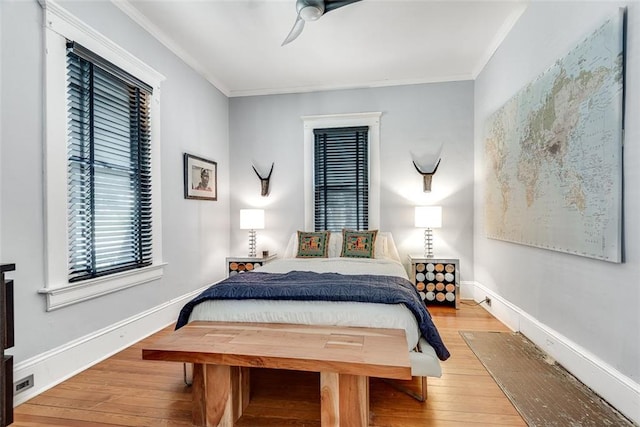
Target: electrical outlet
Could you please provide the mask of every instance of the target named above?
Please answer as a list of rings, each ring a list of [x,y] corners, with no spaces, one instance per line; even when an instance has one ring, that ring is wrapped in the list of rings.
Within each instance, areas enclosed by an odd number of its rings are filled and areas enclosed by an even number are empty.
[[[14,395],[22,392],[34,386],[34,375],[32,374],[16,382],[14,382]]]
[[[485,302],[487,306],[491,306],[491,298],[490,298],[487,296],[485,296]]]

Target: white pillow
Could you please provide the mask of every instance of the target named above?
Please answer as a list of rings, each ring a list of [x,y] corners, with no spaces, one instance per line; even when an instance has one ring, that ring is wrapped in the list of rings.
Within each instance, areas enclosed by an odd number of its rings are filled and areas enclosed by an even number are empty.
[[[378,232],[376,238],[374,250],[374,258],[379,259],[388,258],[400,261],[396,246],[390,232]],[[340,257],[343,241],[341,232],[331,232],[329,240],[328,257]],[[292,234],[283,256],[284,259],[291,258],[295,258],[298,250],[298,245],[297,232]]]
[[[340,257],[342,249],[343,239],[342,232],[331,232],[329,242],[329,246],[328,257],[331,258],[336,257]]]
[[[398,262],[401,262],[399,254],[391,233],[389,232],[385,232],[383,233],[378,233],[378,237],[381,234],[386,238],[386,246],[385,250],[384,257],[394,260]]]
[[[291,237],[284,252],[283,258],[286,259],[292,258],[296,258],[297,251],[298,249],[298,245],[297,232],[294,232]]]
[[[374,248],[374,258],[379,259],[387,257],[387,238],[386,233],[377,232]]]

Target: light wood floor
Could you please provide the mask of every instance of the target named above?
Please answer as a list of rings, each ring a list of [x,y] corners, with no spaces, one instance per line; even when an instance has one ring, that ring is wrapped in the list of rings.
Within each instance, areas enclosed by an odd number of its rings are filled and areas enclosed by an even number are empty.
[[[14,427],[31,426],[189,426],[191,418],[190,389],[183,384],[182,364],[170,362],[142,361],[141,350],[147,341],[159,335],[170,333],[172,328],[167,328],[119,353],[15,408]],[[453,356],[443,364],[443,378],[429,378],[429,394],[427,402],[421,404],[378,379],[371,379],[370,394],[371,426],[420,426],[525,426],[526,424],[459,335],[459,330],[479,330],[504,331],[509,330],[480,307],[461,303],[461,310],[434,306],[430,310],[443,339]],[[320,426],[319,374],[287,371],[254,370],[252,374],[251,402],[237,426]]]

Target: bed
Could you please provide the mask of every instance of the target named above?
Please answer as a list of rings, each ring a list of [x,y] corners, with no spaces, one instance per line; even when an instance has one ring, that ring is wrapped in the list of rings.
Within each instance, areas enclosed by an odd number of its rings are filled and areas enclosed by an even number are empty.
[[[405,388],[401,389],[422,402],[426,397],[426,377],[440,377],[442,373],[440,362],[449,358],[449,353],[418,294],[408,278],[390,233],[368,231],[368,239],[355,241],[354,235],[342,233],[316,232],[312,233],[298,232],[293,234],[283,256],[253,271],[235,275],[213,285],[185,305],[182,309],[176,325],[177,329],[192,321],[219,321],[351,326],[405,329],[412,375],[421,379],[421,391],[418,395]],[[366,249],[368,257],[340,255],[359,255],[358,249]],[[345,241],[352,242],[353,253],[345,249]],[[309,246],[309,236],[319,241]],[[315,255],[299,257],[308,253]]]

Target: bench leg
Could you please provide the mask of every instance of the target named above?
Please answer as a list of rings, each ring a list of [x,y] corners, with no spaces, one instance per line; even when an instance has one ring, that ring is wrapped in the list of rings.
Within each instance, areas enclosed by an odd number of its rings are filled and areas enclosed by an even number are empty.
[[[367,427],[369,424],[369,385],[368,377],[364,376],[348,375],[343,375],[331,372],[321,372],[321,427]]]
[[[231,367],[222,365],[198,364],[194,364],[193,373],[192,400],[193,398],[192,417],[193,424],[197,426],[216,427],[232,427],[234,423],[233,398],[233,392],[231,389]]]
[[[249,403],[250,395],[250,368],[246,367],[232,367],[231,376],[232,374],[232,388],[235,392],[233,399],[234,405],[234,420],[237,420],[241,417]],[[185,385],[190,387],[192,385],[193,377],[193,364],[189,363],[189,370],[186,361],[183,365],[183,375]],[[190,370],[190,375],[188,372]]]
[[[235,422],[240,418],[248,406],[250,397],[250,368],[246,367],[231,367],[231,386],[233,394],[232,398],[233,402],[233,418]]]

